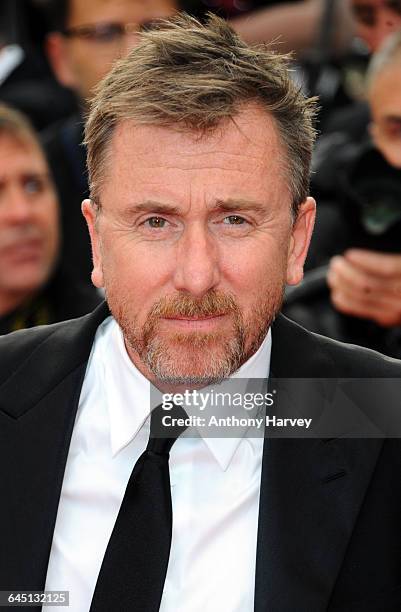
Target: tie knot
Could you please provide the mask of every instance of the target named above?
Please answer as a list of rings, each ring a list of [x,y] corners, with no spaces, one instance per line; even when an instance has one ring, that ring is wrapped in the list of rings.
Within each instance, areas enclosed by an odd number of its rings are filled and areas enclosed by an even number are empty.
[[[173,404],[172,409],[168,410],[164,409],[162,405],[157,406],[151,413],[150,434],[147,450],[162,455],[168,455],[174,443],[180,435],[184,432],[187,427],[185,420],[188,416],[182,407]]]

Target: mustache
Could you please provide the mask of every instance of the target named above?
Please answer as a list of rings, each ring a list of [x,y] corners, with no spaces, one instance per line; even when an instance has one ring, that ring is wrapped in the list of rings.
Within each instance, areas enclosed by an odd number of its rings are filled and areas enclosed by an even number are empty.
[[[199,317],[216,316],[226,314],[234,313],[238,314],[239,309],[234,299],[231,295],[212,290],[200,298],[196,298],[186,294],[180,294],[164,297],[154,304],[149,314],[149,319],[154,320],[154,319],[168,317],[173,318],[178,316],[183,317]]]
[[[42,238],[42,234],[41,230],[34,225],[19,226],[21,227],[10,228],[1,232],[0,233],[0,249],[4,249],[18,245],[21,243],[32,240],[39,240]]]

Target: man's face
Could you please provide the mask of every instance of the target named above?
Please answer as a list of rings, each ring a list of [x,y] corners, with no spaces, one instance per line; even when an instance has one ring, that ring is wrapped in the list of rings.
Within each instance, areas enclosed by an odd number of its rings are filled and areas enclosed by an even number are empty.
[[[386,67],[376,76],[374,76],[369,92],[369,102],[372,116],[371,133],[376,146],[391,165],[401,169],[401,59],[398,60]]]
[[[0,135],[0,302],[6,304],[9,300],[11,304],[18,296],[22,299],[39,288],[46,282],[56,260],[59,240],[58,225],[58,208],[55,193],[50,181],[48,168],[42,153],[34,143],[29,141],[23,142],[9,135]]]
[[[249,106],[216,132],[203,137],[163,127],[137,126],[127,121],[118,126],[110,147],[110,165],[101,195],[101,210],[97,219],[89,201],[84,201],[83,208],[91,232],[94,260],[93,282],[99,287],[105,287],[108,303],[123,332],[131,359],[149,379],[172,384],[204,384],[226,377],[241,366],[259,346],[281,304],[285,282],[296,284],[300,279],[314,218],[314,201],[309,199],[302,206],[298,220],[294,225],[291,213],[291,200],[282,160],[284,153],[271,118],[257,107]]]
[[[143,26],[155,19],[171,16],[175,7],[175,0],[70,0],[66,28],[71,35],[52,34],[49,39],[48,49],[51,62],[58,78],[65,85],[70,87],[76,91],[82,100],[90,99],[94,87],[107,73],[115,60],[127,54],[130,49],[138,43],[138,34],[132,33],[118,34],[112,26]],[[84,27],[89,27],[88,33],[84,34],[79,30]]]
[[[351,5],[356,27],[356,33],[366,44],[371,52],[375,52],[389,35],[393,32],[401,28],[401,0],[351,0]]]

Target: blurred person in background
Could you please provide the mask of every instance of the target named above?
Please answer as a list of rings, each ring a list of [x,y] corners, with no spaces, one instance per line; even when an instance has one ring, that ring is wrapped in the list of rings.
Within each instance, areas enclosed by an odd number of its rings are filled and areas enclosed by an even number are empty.
[[[326,187],[326,201],[322,206],[323,215],[331,219],[324,232],[320,231],[312,245],[315,261],[329,259],[329,265],[307,273],[302,289],[289,295],[286,311],[288,315],[315,331],[346,341],[369,346],[392,356],[401,357],[401,91],[401,30],[389,37],[373,58],[368,71],[368,97],[372,119],[369,128],[370,138],[358,143],[348,144],[338,149],[334,165],[332,154],[322,160],[320,180]]]
[[[239,36],[249,44],[257,44],[267,42],[274,48],[281,52],[293,52],[297,55],[301,56],[313,46],[318,36],[326,4],[325,0],[258,0],[181,0],[180,7],[198,17],[203,17],[207,12],[212,11],[229,20],[230,26],[236,31]],[[351,34],[351,22],[348,4],[348,0],[337,0],[333,12],[335,46],[340,49],[348,42]]]
[[[21,113],[1,104],[0,109],[0,334],[40,324],[50,323],[79,316],[93,309],[101,299],[96,292],[73,286],[57,264],[60,244],[58,203],[46,160],[36,135],[28,121]]]
[[[376,52],[380,47],[389,35],[401,28],[401,4],[400,0],[351,0],[351,8],[356,30],[355,34],[365,42],[370,52]]]
[[[356,39],[362,42],[368,53],[375,53],[384,43],[389,36],[401,28],[401,0],[350,0],[350,7]],[[338,132],[342,133],[346,139],[358,140],[365,137],[368,124],[370,120],[369,104],[362,94],[362,98],[350,105],[333,113],[325,125],[325,133],[335,133],[334,142],[338,139]],[[323,141],[324,150],[331,146],[330,138],[327,142]]]
[[[80,281],[90,285],[91,259],[89,238],[85,222],[81,214],[81,203],[88,195],[85,150],[81,143],[83,138],[83,115],[96,85],[107,73],[115,60],[126,55],[129,50],[138,43],[138,33],[157,19],[169,16],[175,11],[175,0],[85,0],[49,0],[43,3],[49,24],[46,46],[48,57],[59,82],[74,91],[77,96],[81,112],[53,126],[44,134],[43,141],[61,203],[61,225],[63,233],[63,259],[69,267],[69,273]]]

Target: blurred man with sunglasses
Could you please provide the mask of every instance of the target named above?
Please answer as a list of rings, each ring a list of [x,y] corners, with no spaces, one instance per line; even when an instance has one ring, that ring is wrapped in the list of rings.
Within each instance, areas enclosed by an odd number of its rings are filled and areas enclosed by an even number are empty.
[[[88,190],[85,161],[85,151],[82,145],[83,116],[88,101],[92,96],[95,86],[107,73],[115,60],[125,56],[131,48],[137,44],[139,32],[148,27],[157,19],[170,16],[175,10],[175,0],[69,0],[47,0],[46,11],[49,27],[46,50],[55,74],[61,84],[73,90],[78,98],[80,113],[50,128],[44,135],[44,144],[61,202],[63,239],[63,258],[68,264],[70,273],[81,282],[89,284],[91,265],[90,247],[85,224],[80,209],[81,201],[88,196]]]

